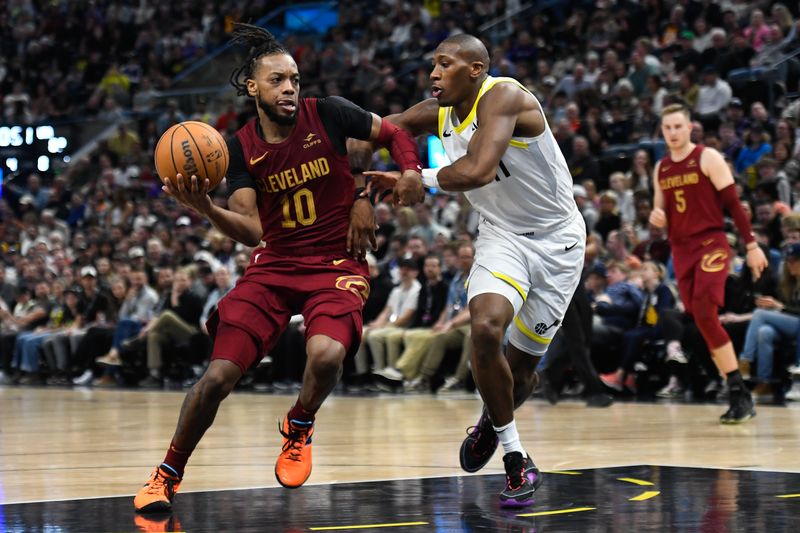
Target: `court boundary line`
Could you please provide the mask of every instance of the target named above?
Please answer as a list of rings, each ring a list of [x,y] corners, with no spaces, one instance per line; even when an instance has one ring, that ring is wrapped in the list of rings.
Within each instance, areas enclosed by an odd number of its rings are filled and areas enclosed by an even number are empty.
[[[583,471],[616,468],[641,467],[661,467],[695,469],[727,470],[742,471],[771,472],[789,474],[800,474],[800,469],[794,470],[788,470],[759,467],[731,467],[695,466],[671,464],[655,464],[631,463],[618,465],[607,465],[591,467],[570,467],[569,470]],[[378,483],[396,481],[409,481],[425,479],[432,479],[470,477],[496,475],[501,475],[502,472],[471,473],[448,475],[422,476],[351,481],[306,483],[302,487],[336,485],[343,484]],[[40,503],[56,503],[60,502],[133,497],[135,494],[123,494],[51,499],[41,500],[29,500],[18,502],[0,503],[0,508],[14,505],[26,505]],[[262,486],[219,488],[199,490],[180,491],[181,494],[208,493],[212,492],[258,490],[267,489],[281,489],[277,486]],[[542,474],[547,474],[549,470],[543,470]]]

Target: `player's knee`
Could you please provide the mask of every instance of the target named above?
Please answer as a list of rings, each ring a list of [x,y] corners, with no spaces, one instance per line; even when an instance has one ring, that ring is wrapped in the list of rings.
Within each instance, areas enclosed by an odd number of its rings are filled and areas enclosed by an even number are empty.
[[[480,356],[484,355],[495,356],[498,352],[503,341],[505,329],[501,320],[495,317],[486,316],[477,318],[472,321],[471,332],[472,339],[476,354]]]
[[[311,371],[318,375],[335,374],[341,371],[344,358],[346,354],[344,347],[338,342],[328,338],[322,338],[314,337],[307,345],[308,362],[307,363]]]
[[[197,390],[206,400],[220,402],[226,398],[233,390],[238,380],[217,367],[210,367],[203,376],[196,386]]]

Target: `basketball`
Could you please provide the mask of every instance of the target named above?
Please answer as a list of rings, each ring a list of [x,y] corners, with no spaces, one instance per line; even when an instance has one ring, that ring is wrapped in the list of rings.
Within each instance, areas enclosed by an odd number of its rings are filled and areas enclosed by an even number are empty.
[[[192,175],[196,175],[199,179],[208,179],[210,183],[209,190],[214,189],[220,182],[226,174],[229,163],[229,155],[226,143],[222,135],[213,127],[205,123],[197,121],[185,121],[174,125],[167,129],[157,143],[154,156],[156,171],[162,180],[169,180],[173,185],[177,185],[175,178],[180,173],[187,181]]]

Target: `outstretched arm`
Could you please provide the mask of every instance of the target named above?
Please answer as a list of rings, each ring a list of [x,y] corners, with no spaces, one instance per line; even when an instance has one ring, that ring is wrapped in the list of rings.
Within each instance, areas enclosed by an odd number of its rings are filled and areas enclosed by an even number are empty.
[[[481,187],[491,182],[495,177],[502,156],[507,150],[520,114],[524,109],[526,94],[516,86],[511,84],[499,84],[490,90],[491,97],[483,97],[478,104],[477,115],[480,126],[473,135],[467,148],[467,153],[450,165],[437,169],[435,178],[441,188],[447,191],[465,191]],[[425,171],[426,177],[430,173]]]

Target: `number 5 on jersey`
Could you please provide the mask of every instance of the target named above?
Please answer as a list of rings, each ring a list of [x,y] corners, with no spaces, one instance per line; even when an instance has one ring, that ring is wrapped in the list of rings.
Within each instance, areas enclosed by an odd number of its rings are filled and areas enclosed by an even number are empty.
[[[282,224],[282,228],[295,228],[298,223],[303,226],[308,226],[314,223],[317,218],[313,194],[308,188],[303,188],[291,193],[285,194],[281,199],[283,217]],[[294,214],[291,212],[294,207]]]
[[[676,211],[679,213],[684,213],[686,210],[686,200],[684,196],[684,189],[675,189],[674,193],[676,205]]]

